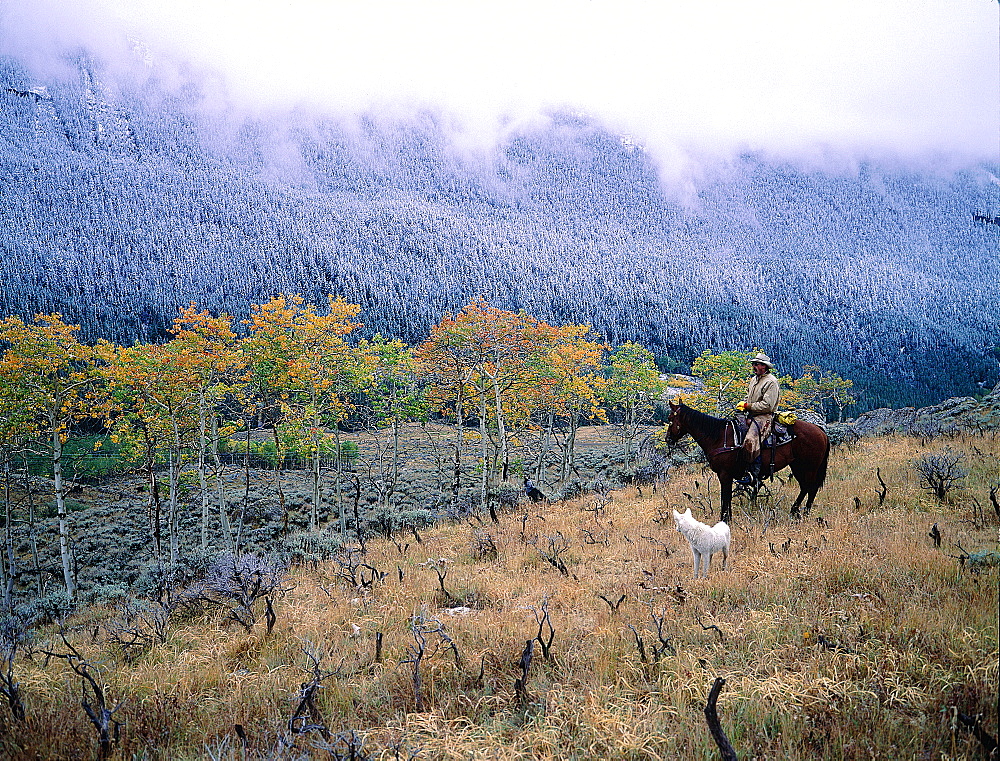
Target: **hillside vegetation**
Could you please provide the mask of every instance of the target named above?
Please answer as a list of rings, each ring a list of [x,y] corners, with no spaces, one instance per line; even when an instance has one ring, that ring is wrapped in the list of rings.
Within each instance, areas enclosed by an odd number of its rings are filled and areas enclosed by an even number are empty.
[[[957,434],[950,438],[870,437],[834,449],[828,480],[811,515],[795,523],[786,514],[796,485],[773,482],[768,496],[735,505],[729,569],[714,565],[708,580],[694,580],[687,544],[674,528],[670,510],[691,507],[695,516],[712,523],[717,512],[717,484],[699,464],[679,468],[653,493],[628,489],[551,504],[522,504],[497,516],[478,513],[431,528],[404,531],[286,570],[247,563],[229,577],[258,582],[258,596],[218,583],[173,590],[140,612],[111,604],[49,624],[21,642],[6,674],[19,684],[25,719],[0,721],[0,747],[8,757],[87,757],[97,749],[98,735],[81,706],[81,695],[107,727],[106,754],[112,758],[416,758],[439,759],[550,758],[707,759],[717,755],[702,712],[715,677],[726,679],[717,705],[723,728],[742,758],[983,758],[985,746],[965,723],[997,737],[998,630],[997,499],[1000,441],[994,436]],[[954,458],[963,466],[942,500],[923,488],[914,464],[935,457]]]
[[[1000,208],[1000,168],[833,155],[798,163],[752,153],[726,159],[691,154],[688,166],[665,166],[645,147],[579,115],[554,114],[545,124],[515,128],[494,146],[473,151],[458,148],[442,113],[389,118],[372,113],[351,122],[302,112],[249,117],[211,100],[194,82],[173,91],[153,73],[143,84],[115,78],[96,61],[82,57],[73,62],[75,78],[39,77],[17,60],[0,59],[0,253],[0,315],[59,312],[90,341],[101,337],[122,344],[162,338],[182,305],[246,317],[252,305],[284,293],[300,293],[317,304],[331,294],[360,305],[366,332],[418,343],[443,316],[476,299],[556,324],[589,324],[612,346],[632,340],[685,365],[704,351],[760,345],[785,369],[820,364],[856,381],[860,409],[925,405],[996,384],[1000,226],[980,221]]]

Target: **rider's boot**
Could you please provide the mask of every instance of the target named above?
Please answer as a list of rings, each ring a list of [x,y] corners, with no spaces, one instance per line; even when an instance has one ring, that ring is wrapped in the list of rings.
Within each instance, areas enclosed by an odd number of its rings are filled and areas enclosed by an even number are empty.
[[[735,481],[738,483],[745,486],[751,486],[759,481],[759,476],[761,465],[761,459],[759,455],[750,465],[746,473]]]

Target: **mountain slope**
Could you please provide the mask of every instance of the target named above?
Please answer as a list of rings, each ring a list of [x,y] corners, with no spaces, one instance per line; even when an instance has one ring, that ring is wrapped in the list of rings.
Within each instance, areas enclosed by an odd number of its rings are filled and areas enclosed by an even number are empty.
[[[492,151],[458,151],[440,116],[427,113],[393,121],[372,116],[348,124],[298,113],[244,119],[217,109],[193,86],[173,94],[152,81],[141,87],[103,80],[99,65],[81,60],[76,81],[39,80],[9,58],[0,62],[0,257],[0,311],[25,315],[56,310],[84,326],[85,335],[127,343],[161,336],[179,306],[190,302],[243,317],[251,304],[291,290],[317,300],[332,292],[362,305],[365,329],[418,342],[443,314],[477,298],[553,322],[587,322],[614,344],[632,339],[683,362],[704,350],[762,347],[788,372],[816,363],[857,381],[861,408],[927,404],[995,383],[1000,329],[1000,226],[973,223],[973,213],[1000,209],[1000,190],[987,166],[949,172],[876,161],[820,170],[754,154],[702,163],[684,193],[662,182],[651,154],[587,119],[556,114],[546,125],[513,132]]]

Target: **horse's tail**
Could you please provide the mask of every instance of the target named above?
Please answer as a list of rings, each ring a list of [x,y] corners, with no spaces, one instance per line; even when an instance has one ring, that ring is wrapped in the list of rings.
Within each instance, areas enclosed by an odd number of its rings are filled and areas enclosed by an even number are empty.
[[[823,432],[826,439],[826,446],[824,455],[819,467],[817,470],[817,476],[816,487],[817,489],[823,486],[827,473],[827,469],[831,447],[831,443],[829,437]]]

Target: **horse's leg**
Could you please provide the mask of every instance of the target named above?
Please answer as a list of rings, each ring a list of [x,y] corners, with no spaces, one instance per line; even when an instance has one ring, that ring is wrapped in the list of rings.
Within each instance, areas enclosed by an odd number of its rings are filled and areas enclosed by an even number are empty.
[[[797,519],[801,517],[799,509],[801,504],[808,493],[805,489],[800,487],[800,492],[792,506],[790,512],[790,516]],[[805,511],[807,515],[809,508],[807,504],[807,506]]]
[[[810,474],[808,490],[808,499],[805,507],[804,514],[808,516],[819,490],[825,481],[827,471],[829,456],[829,441],[827,441],[825,452],[821,460]]]
[[[732,477],[724,477],[720,475],[721,513],[720,520],[728,524],[732,521],[732,504],[733,482]]]
[[[808,494],[808,498],[802,515],[808,516],[809,515],[814,501],[817,495],[819,489],[818,485],[809,490]]]
[[[793,460],[790,464],[790,469],[800,487],[800,491],[790,510],[791,517],[796,518],[800,517],[799,508],[808,493],[806,484],[809,480],[803,478],[803,469],[799,461]]]
[[[699,552],[692,547],[692,554],[694,570],[694,577],[696,580],[699,576],[699,572],[701,560],[701,556]]]

